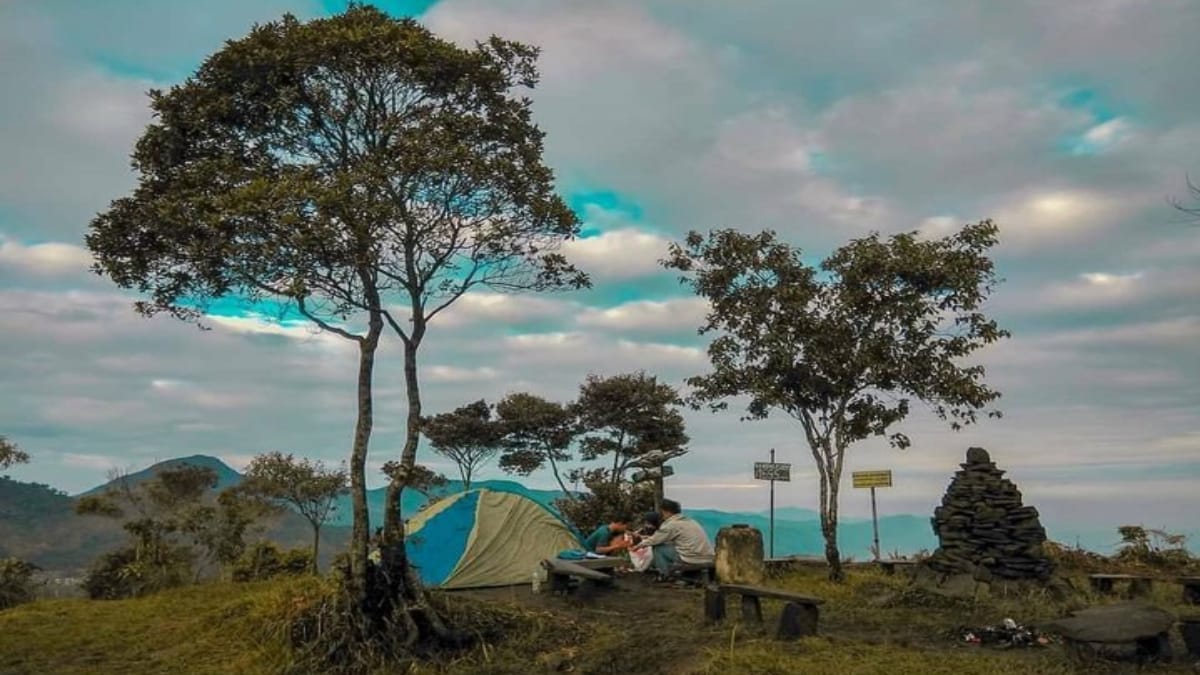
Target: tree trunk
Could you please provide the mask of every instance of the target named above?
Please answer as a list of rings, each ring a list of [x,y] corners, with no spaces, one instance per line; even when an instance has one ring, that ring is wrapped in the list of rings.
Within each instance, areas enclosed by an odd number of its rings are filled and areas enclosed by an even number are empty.
[[[841,467],[840,457],[832,453],[827,446],[823,448],[824,458],[818,465],[821,483],[820,488],[821,505],[820,510],[820,518],[822,534],[825,541],[825,554],[829,567],[829,577],[831,581],[840,582],[844,580],[844,576],[837,539],[838,511],[838,501]]]
[[[553,449],[546,454],[554,476],[565,496],[571,499],[575,498],[574,494],[570,492],[561,478],[558,467],[553,455]]]
[[[359,342],[360,352],[357,393],[357,420],[350,465],[351,498],[353,517],[353,525],[350,549],[351,590],[359,600],[363,600],[366,592],[369,536],[370,527],[366,496],[365,469],[369,444],[373,423],[373,402],[372,381],[375,355],[383,327],[383,320],[380,314],[372,311],[367,335]]]
[[[459,469],[462,480],[464,492],[470,490],[472,470],[468,467],[460,466]]]
[[[312,562],[312,572],[314,576],[320,576],[319,559],[320,527],[321,527],[320,522],[311,522],[313,529]]]
[[[408,473],[415,465],[416,455],[420,434],[420,422],[422,410],[417,362],[419,343],[413,337],[404,340],[404,368],[406,395],[408,407],[405,444],[402,450],[400,461],[401,475],[389,482],[387,500],[385,508],[384,540],[387,546],[403,545],[404,536],[402,514],[400,501]]]

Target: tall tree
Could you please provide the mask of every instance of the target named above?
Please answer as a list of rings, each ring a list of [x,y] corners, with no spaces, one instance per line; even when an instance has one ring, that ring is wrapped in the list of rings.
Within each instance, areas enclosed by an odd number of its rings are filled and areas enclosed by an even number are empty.
[[[979,309],[997,283],[988,251],[997,242],[997,227],[984,220],[943,239],[923,240],[914,233],[860,238],[836,250],[816,268],[803,263],[799,250],[777,240],[773,232],[751,235],[728,229],[711,232],[707,237],[692,231],[682,245],[673,244],[664,266],[684,272],[683,282],[712,304],[700,334],[719,333],[707,349],[714,372],[690,378],[693,404],[723,410],[729,397],[749,397],[745,419],[764,419],[773,408],[799,420],[819,474],[820,518],[831,579],[843,578],[837,541],[838,493],[846,450],[852,443],[874,436],[886,436],[894,447],[907,448],[910,439],[891,428],[909,415],[911,400],[923,401],[954,429],[976,421],[977,413],[1001,395],[984,384],[984,367],[959,363],[974,351],[1009,335]]]
[[[151,296],[137,307],[148,316],[164,311],[186,320],[198,320],[211,300],[229,296],[276,303],[358,346],[358,414],[349,466],[354,520],[349,583],[363,608],[372,597],[373,626],[380,630],[395,603],[430,616],[405,556],[399,494],[415,471],[421,406],[417,356],[431,320],[469,290],[482,286],[501,291],[566,289],[587,286],[589,280],[556,251],[558,244],[579,234],[579,220],[554,191],[552,172],[542,162],[543,134],[531,120],[531,101],[512,92],[535,86],[537,49],[495,37],[466,50],[440,39],[412,20],[397,20],[372,7],[355,4],[340,15],[302,23],[290,15],[255,28],[208,58],[193,77],[165,92],[150,92],[155,119],[138,143],[132,161],[140,176],[136,189],[94,220],[86,242],[96,257],[96,271]],[[389,325],[402,341],[408,409],[406,441],[398,461],[386,465],[391,479],[385,517],[384,589],[367,593],[368,520],[365,469],[373,419],[372,376],[381,335]],[[402,619],[406,632],[445,634],[437,620]]]
[[[23,451],[14,443],[10,441],[4,436],[0,435],[0,470],[8,469],[15,464],[29,463],[29,455]]]
[[[319,574],[320,530],[337,508],[337,499],[347,491],[348,474],[344,468],[336,469],[325,467],[322,462],[302,458],[298,459],[289,453],[272,452],[256,456],[249,464],[239,487],[243,493],[262,499],[277,506],[293,509],[308,521],[313,531],[312,556],[312,574]]]
[[[681,449],[688,441],[683,416],[675,406],[683,404],[678,392],[671,386],[643,372],[607,376],[588,375],[572,408],[577,417],[581,434],[580,453],[583,460],[611,459],[611,467],[607,470],[608,480],[615,485],[620,482],[629,468],[641,457],[656,450],[666,452]]]
[[[493,419],[492,407],[482,399],[445,413],[422,419],[422,432],[430,441],[433,450],[454,462],[458,468],[464,491],[470,489],[473,476],[476,470],[494,458],[500,449],[501,432],[499,424]]]
[[[499,461],[500,469],[525,476],[548,465],[564,494],[569,498],[574,497],[564,483],[560,464],[572,459],[571,446],[577,434],[574,415],[567,406],[527,393],[511,393],[496,404],[496,411],[503,434],[501,443],[502,451]]]

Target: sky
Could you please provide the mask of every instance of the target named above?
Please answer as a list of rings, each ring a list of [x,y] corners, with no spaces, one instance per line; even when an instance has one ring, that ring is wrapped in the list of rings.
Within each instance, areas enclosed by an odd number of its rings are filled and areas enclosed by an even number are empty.
[[[531,95],[560,191],[583,219],[589,236],[566,246],[567,255],[594,276],[591,291],[537,296],[472,293],[435,321],[421,355],[427,412],[520,390],[569,401],[586,375],[645,370],[673,384],[709,370],[698,328],[707,309],[656,263],[688,229],[773,229],[815,261],[856,236],[918,230],[932,236],[987,217],[1001,227],[995,258],[1003,279],[988,309],[1014,337],[980,354],[1005,415],[956,433],[920,410],[901,426],[914,443],[904,452],[872,440],[850,448],[846,471],[891,469],[895,486],[879,492],[880,513],[930,513],[969,446],[984,446],[1054,527],[1111,527],[1125,523],[1188,529],[1200,502],[1200,225],[1171,207],[1169,198],[1187,198],[1186,176],[1200,179],[1200,89],[1195,63],[1200,7],[1194,0],[1095,0],[1091,2],[901,0],[865,6],[835,1],[395,0],[376,4],[466,46],[493,33],[541,46],[541,83]],[[344,2],[308,0],[0,1],[0,430],[35,458],[10,473],[75,493],[103,481],[107,471],[195,453],[212,454],[241,469],[254,454],[277,449],[335,463],[347,457],[354,426],[354,346],[301,324],[280,324],[230,302],[213,310],[208,333],[169,318],[143,319],[132,311],[133,297],[91,272],[83,240],[89,220],[136,183],[127,156],[149,119],[146,90],[182,82],[220,44],[286,12],[308,19],[341,10]],[[793,463],[791,483],[777,485],[777,504],[816,508],[816,475],[800,429],[787,418],[744,423],[733,413],[686,412],[692,442],[666,489],[686,506],[758,511],[767,508],[767,485],[752,479],[752,465],[775,447],[778,461]],[[389,342],[380,355],[369,484],[382,485],[378,466],[399,454],[405,413],[400,352]],[[869,515],[869,500],[845,481],[843,514]],[[443,471],[451,468],[423,449],[419,460]],[[526,483],[550,488],[552,478],[535,474]],[[482,477],[505,477],[493,466]]]

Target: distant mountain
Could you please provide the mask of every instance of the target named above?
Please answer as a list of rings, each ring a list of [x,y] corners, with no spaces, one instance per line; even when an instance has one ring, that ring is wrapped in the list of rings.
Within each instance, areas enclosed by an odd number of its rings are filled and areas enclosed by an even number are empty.
[[[125,480],[134,485],[153,479],[160,472],[167,469],[172,469],[185,465],[207,468],[215,472],[217,479],[216,490],[220,490],[237,485],[242,479],[242,475],[218,458],[204,455],[195,455],[187,457],[171,459],[159,462],[145,469],[126,475]],[[77,495],[80,497],[103,493],[110,487],[115,486],[116,481],[110,481]]]

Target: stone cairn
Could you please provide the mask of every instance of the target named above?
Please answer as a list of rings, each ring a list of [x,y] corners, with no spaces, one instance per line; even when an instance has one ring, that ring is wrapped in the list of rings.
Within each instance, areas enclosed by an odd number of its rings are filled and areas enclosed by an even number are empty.
[[[980,581],[995,579],[1047,581],[1054,571],[1054,564],[1045,555],[1042,545],[1047,539],[1036,508],[1023,505],[1020,491],[991,460],[985,448],[971,447],[966,454],[966,461],[950,483],[940,507],[936,508],[931,523],[941,544],[927,562],[930,569],[945,575],[971,574]]]

